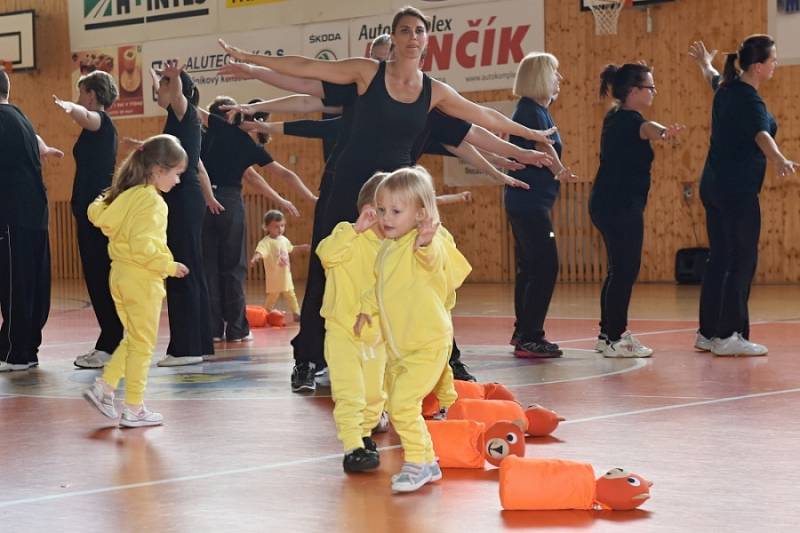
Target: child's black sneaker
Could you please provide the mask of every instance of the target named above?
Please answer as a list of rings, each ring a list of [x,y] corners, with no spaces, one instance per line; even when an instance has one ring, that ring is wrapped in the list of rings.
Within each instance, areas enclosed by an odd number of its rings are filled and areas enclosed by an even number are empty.
[[[374,470],[378,468],[380,464],[379,456],[377,452],[368,450],[364,448],[358,448],[345,454],[343,461],[343,468],[345,472],[365,472]]]

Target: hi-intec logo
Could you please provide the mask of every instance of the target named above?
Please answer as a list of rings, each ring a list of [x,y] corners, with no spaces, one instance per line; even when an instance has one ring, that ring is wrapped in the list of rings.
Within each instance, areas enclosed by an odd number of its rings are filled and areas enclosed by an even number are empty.
[[[83,21],[85,30],[94,30],[114,27],[138,25],[168,20],[181,19],[209,15],[209,9],[203,6],[208,0],[84,0]]]

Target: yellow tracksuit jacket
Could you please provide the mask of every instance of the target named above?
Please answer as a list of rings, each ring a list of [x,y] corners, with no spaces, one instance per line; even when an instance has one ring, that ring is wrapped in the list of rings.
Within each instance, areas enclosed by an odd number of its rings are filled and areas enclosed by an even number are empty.
[[[374,264],[382,239],[371,230],[358,234],[350,223],[342,222],[336,226],[330,235],[321,241],[316,250],[326,273],[326,284],[320,313],[326,323],[325,356],[328,365],[333,399],[335,403],[333,412],[339,438],[346,452],[363,446],[362,438],[370,435],[372,429],[378,423],[385,401],[383,386],[386,358],[385,347],[377,321],[371,326],[365,326],[360,337],[354,337],[353,326],[361,305],[361,296],[374,282]]]
[[[125,377],[126,403],[142,404],[149,365],[156,342],[162,302],[165,295],[163,279],[176,273],[177,265],[166,243],[166,235],[168,208],[159,191],[152,185],[140,185],[124,191],[109,206],[99,197],[87,209],[88,219],[109,238],[108,252],[112,262],[109,283],[116,309],[125,330],[123,339],[104,370],[103,379],[115,389],[121,379]]]
[[[389,394],[387,406],[394,426],[401,439],[406,461],[421,464],[435,461],[433,447],[421,411],[422,399],[436,387],[442,377],[450,354],[453,332],[450,310],[455,302],[454,291],[464,282],[472,267],[457,249],[452,238],[444,228],[440,228],[429,245],[414,251],[417,234],[416,229],[397,240],[385,240],[378,254],[375,265],[375,287],[362,296],[362,312],[379,317],[381,326],[389,352]]]

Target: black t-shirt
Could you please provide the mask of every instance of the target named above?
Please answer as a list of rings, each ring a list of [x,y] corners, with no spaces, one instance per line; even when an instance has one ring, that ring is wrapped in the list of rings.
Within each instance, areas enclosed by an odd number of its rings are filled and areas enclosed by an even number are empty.
[[[255,164],[263,166],[273,163],[273,158],[245,132],[238,127],[230,124],[224,119],[211,113],[208,117],[208,128],[204,137],[202,159],[212,184],[219,186],[226,186],[241,187],[243,173],[251,166]]]
[[[117,148],[117,133],[114,125],[108,114],[103,111],[99,111],[101,122],[100,128],[95,131],[83,129],[73,148],[73,154],[76,164],[76,168],[71,201],[72,209],[76,216],[87,217],[86,211],[90,203],[104,190],[110,187],[115,168]]]
[[[645,206],[650,186],[650,172],[654,154],[649,140],[640,138],[641,125],[647,121],[636,111],[624,109],[613,109],[605,116],[601,137],[600,164],[591,193],[590,204],[593,209],[606,210],[618,207]]]
[[[36,134],[31,124],[19,108],[10,104],[0,104],[0,224],[46,230],[48,226],[48,210],[46,192],[41,171],[41,165]]]
[[[167,109],[168,115],[163,133],[173,135],[178,138],[187,154],[188,161],[186,171],[180,176],[180,183],[173,188],[170,192],[165,194],[165,199],[179,194],[187,188],[199,187],[198,166],[201,149],[201,123],[194,105],[189,103],[182,120],[179,121],[170,105]]]
[[[283,126],[285,135],[295,136],[307,138],[313,138],[329,140],[336,140],[340,133],[343,120],[341,116],[334,118],[319,120],[300,120],[284,122]]]
[[[539,206],[551,208],[558,196],[560,188],[560,182],[554,178],[553,174],[549,168],[527,165],[523,169],[512,171],[510,175],[530,185],[530,189],[526,190],[521,188],[505,187],[504,198],[506,209],[511,212],[523,212],[530,207]],[[543,130],[549,129],[555,125],[548,109],[531,99],[524,97],[519,100],[512,118],[513,121],[532,129]],[[524,149],[535,149],[535,141],[512,135],[508,140],[513,144]],[[553,146],[560,159],[562,151],[561,137],[557,131],[549,137],[554,141]]]
[[[711,183],[713,180],[713,173],[710,164],[709,157],[707,156],[702,173],[700,183],[701,196],[706,187],[710,187]],[[721,77],[720,75],[713,75],[710,81],[710,84],[713,91],[715,91],[719,88]]]
[[[428,115],[425,129],[415,142],[411,152],[415,162],[423,154],[453,156],[443,145],[458,146],[463,141],[472,126],[469,122],[450,116],[435,108]]]
[[[323,103],[327,106],[342,106],[345,110],[353,104],[358,96],[357,91],[357,86],[355,83],[344,85],[331,83],[323,81]],[[337,155],[336,146],[339,139],[324,136],[316,138],[322,139],[324,157],[326,161],[333,159],[335,161]],[[338,118],[338,115],[323,113],[322,117],[324,120]]]
[[[715,94],[712,112],[711,142],[709,156],[714,189],[720,192],[749,193],[759,193],[762,186],[766,170],[766,158],[754,140],[759,132],[766,131],[773,137],[777,134],[777,123],[754,87],[740,80],[727,84],[722,84]]]

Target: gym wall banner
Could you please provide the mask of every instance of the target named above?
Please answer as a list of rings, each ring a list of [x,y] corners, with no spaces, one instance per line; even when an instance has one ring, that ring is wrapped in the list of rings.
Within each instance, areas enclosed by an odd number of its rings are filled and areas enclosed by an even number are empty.
[[[460,92],[511,88],[517,65],[528,51],[544,50],[544,0],[506,0],[487,3],[468,3],[452,8],[424,11],[433,20],[427,52],[422,68],[436,78],[447,83]],[[358,19],[350,21],[350,56],[363,56],[370,41],[382,33],[389,33],[392,13],[381,16]]]
[[[347,21],[336,21],[316,24],[310,24],[303,26],[303,36],[302,55],[315,59],[332,60],[343,59],[349,57],[349,25]]]
[[[73,89],[72,100],[77,101],[79,91],[77,86],[77,82],[81,76],[97,70],[102,70],[112,75],[117,82],[119,93],[118,97],[114,103],[108,110],[109,115],[117,117],[134,116],[141,116],[144,112],[144,89],[149,86],[149,77],[144,78],[142,68],[142,45],[128,45],[99,48],[72,53],[71,85]]]
[[[768,0],[768,11],[769,33],[777,42],[779,64],[800,64],[800,0]]]
[[[219,0],[223,4],[218,8],[219,31],[226,32],[312,23],[372,15],[391,11],[389,0],[247,0]]]

